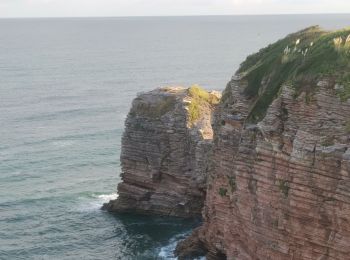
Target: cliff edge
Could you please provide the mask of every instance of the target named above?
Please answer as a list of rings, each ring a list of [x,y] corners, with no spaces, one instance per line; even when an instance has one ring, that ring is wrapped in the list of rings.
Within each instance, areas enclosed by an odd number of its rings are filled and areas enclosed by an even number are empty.
[[[350,91],[350,29],[333,32],[324,31],[317,27],[312,27],[291,35],[248,57],[227,86],[214,117],[214,141],[208,179],[207,193],[203,215],[204,221],[203,226],[194,231],[190,237],[178,245],[176,252],[180,259],[191,259],[195,256],[206,255],[208,260],[214,259],[265,260],[270,259],[287,260],[339,260],[350,259]]]
[[[220,94],[216,92],[207,92],[196,85],[189,88],[175,87],[167,87],[140,94],[135,98],[125,123],[125,131],[122,138],[121,164],[122,170],[122,181],[118,186],[119,197],[115,200],[105,204],[103,208],[114,212],[129,212],[145,214],[151,214],[186,217],[200,216],[206,192],[206,171],[208,154],[211,150],[213,134],[211,124],[212,111],[219,101]]]

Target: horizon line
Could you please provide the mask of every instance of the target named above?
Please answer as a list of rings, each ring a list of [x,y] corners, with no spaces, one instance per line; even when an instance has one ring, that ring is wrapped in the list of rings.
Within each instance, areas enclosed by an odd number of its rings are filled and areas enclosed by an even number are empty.
[[[22,16],[4,17],[0,17],[0,19],[52,19],[73,18],[142,18],[173,17],[200,17],[229,16],[281,16],[296,15],[294,16],[301,15],[350,15],[350,11],[349,13],[276,13],[248,14],[199,14],[177,15],[136,15],[114,16]]]

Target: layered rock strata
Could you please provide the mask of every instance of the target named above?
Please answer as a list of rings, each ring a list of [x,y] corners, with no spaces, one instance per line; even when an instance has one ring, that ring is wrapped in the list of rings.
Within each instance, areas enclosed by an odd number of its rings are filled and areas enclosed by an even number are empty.
[[[122,170],[122,181],[118,186],[119,198],[103,206],[110,211],[187,217],[200,216],[204,201],[206,188],[206,173],[208,153],[211,151],[212,139],[211,117],[214,106],[218,103],[219,93],[209,93],[196,86],[187,89],[180,87],[169,87],[157,89],[146,93],[141,93],[133,102],[125,123],[125,130],[122,140],[121,162]]]
[[[217,97],[198,88],[164,88],[141,94],[135,100],[126,121],[126,129],[123,137],[121,161],[123,182],[118,185],[119,199],[106,204],[105,208],[112,211],[167,215],[187,217],[199,215],[202,209],[203,225],[195,230],[190,237],[180,243],[175,252],[179,260],[190,259],[205,255],[207,260],[227,259],[232,260],[350,260],[350,29],[327,33],[317,27],[312,27],[287,37],[248,57],[226,87],[219,105]],[[215,108],[213,119],[210,112]]]
[[[350,102],[340,102],[338,97],[334,96],[334,84],[326,81],[320,83],[321,87],[308,105],[305,101],[305,92],[296,99],[293,98],[293,90],[288,86],[284,86],[281,94],[271,105],[264,120],[254,126],[243,122],[248,115],[247,100],[240,94],[241,82],[232,81],[226,91],[231,92],[229,100],[222,104],[216,116],[215,141],[213,149],[213,166],[211,170],[204,214],[205,223],[190,239],[181,245],[178,254],[184,256],[193,254],[193,244],[201,244],[208,253],[208,259],[238,259],[242,260],[263,259],[301,259],[306,260],[323,259],[350,259],[350,137],[345,125],[350,115]],[[192,245],[186,250],[186,243]]]
[[[207,194],[203,213],[204,223],[192,236],[178,245],[176,252],[180,259],[191,259],[195,256],[206,254],[207,259],[272,260],[339,260],[350,259],[350,99],[346,99],[338,90],[347,88],[340,86],[335,76],[292,81],[283,83],[273,100],[268,106],[265,114],[258,120],[252,116],[260,99],[273,84],[274,71],[269,71],[257,84],[261,84],[258,95],[254,97],[247,94],[247,89],[256,75],[249,74],[261,60],[263,53],[259,53],[246,74],[241,71],[231,80],[223,94],[222,101],[215,113],[214,128],[214,141],[211,166],[209,170]],[[302,52],[301,66],[308,62]],[[322,42],[316,42],[307,46],[316,46]],[[273,46],[266,51],[273,51]],[[328,58],[327,53],[321,54]]]

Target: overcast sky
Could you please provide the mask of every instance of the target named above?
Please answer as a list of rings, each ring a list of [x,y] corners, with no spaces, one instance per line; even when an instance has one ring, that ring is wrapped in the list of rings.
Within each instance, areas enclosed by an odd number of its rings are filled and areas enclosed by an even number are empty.
[[[57,17],[94,16],[136,16],[181,15],[213,15],[236,14],[275,14],[298,13],[350,13],[350,0],[0,0],[0,17]]]

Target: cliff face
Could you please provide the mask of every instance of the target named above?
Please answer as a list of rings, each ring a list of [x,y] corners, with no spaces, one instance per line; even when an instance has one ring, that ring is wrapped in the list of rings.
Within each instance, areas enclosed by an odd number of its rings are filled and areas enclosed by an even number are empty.
[[[303,260],[350,259],[350,101],[347,95],[349,88],[348,82],[340,79],[345,79],[349,68],[349,53],[340,51],[350,40],[350,31],[342,31],[331,34],[312,28],[288,37],[248,58],[236,75],[227,86],[220,104],[215,113],[214,128],[214,142],[208,179],[207,195],[203,212],[204,224],[192,234],[192,236],[178,245],[176,252],[180,259],[206,254],[208,259],[232,259],[247,260],[288,259]],[[293,76],[282,80],[279,76],[287,74]],[[337,38],[342,37],[341,47],[337,46]],[[330,67],[337,70],[326,71]],[[314,73],[315,66],[320,70]],[[315,64],[315,57],[320,58]],[[340,56],[344,59],[341,64]]]
[[[122,182],[118,187],[119,198],[103,206],[110,211],[168,215],[185,217],[198,216],[202,209],[203,223],[189,238],[179,244],[175,252],[181,260],[206,255],[208,260],[218,259],[261,260],[339,260],[350,259],[350,49],[350,30],[327,32],[314,27],[290,35],[248,57],[228,84],[218,105],[218,97],[197,87],[185,88],[163,88],[139,95],[134,101],[126,122],[126,127],[122,142]],[[211,115],[215,108],[213,120]]]
[[[134,100],[132,106],[125,123],[126,128],[122,140],[121,164],[122,168],[122,181],[118,186],[118,199],[110,202],[103,207],[109,211],[167,215],[184,217],[199,216],[204,202],[206,187],[206,180],[207,154],[211,150],[212,142],[211,113],[219,99],[218,94],[207,92],[195,86],[188,89],[177,87],[168,87],[141,94]]]

